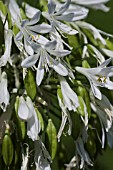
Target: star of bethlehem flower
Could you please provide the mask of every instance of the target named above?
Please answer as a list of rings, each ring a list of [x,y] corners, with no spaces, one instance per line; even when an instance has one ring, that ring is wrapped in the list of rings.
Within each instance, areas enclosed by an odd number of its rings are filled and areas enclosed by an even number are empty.
[[[101,142],[102,144],[102,148],[104,148],[105,142],[105,130],[107,134],[107,136],[111,136],[110,135],[111,133],[113,134],[111,130],[113,123],[113,107],[109,100],[108,99],[105,95],[102,95],[102,99],[101,100],[95,99],[91,94],[91,107],[93,111],[97,114],[100,120],[102,128],[102,138]],[[109,137],[108,137],[109,141],[111,138],[109,140]]]
[[[55,48],[57,43],[54,39],[54,41],[50,41],[46,38],[41,35],[40,35],[36,37],[35,37],[34,41],[29,41],[30,44],[35,53],[35,54],[28,57],[24,60],[23,61],[21,65],[23,67],[27,67],[25,68],[31,67],[39,60],[38,64],[38,68],[35,67],[37,72],[36,77],[36,81],[38,86],[40,85],[43,79],[44,75],[44,69],[45,67],[46,71],[49,71],[49,67],[54,69],[57,73],[63,76],[67,76],[68,75],[68,71],[67,70],[59,60],[57,59],[52,58],[51,55],[55,56],[60,59],[59,57],[63,57],[71,53],[67,50],[56,50]]]
[[[104,87],[111,90],[113,89],[113,82],[111,81],[110,81],[109,77],[112,77],[113,75],[113,66],[107,67],[106,66],[110,63],[111,59],[108,59],[106,60],[99,66],[95,68],[90,68],[76,67],[76,70],[87,77],[90,83],[92,91],[95,97],[99,99],[100,100],[102,99],[102,95],[98,87],[98,86],[100,87]]]
[[[50,164],[52,161],[50,156],[44,145],[41,140],[37,140],[36,142],[35,140],[35,155],[34,159],[36,167],[36,170],[51,170]]]
[[[61,31],[71,35],[78,33],[77,31],[73,29],[69,26],[68,25],[61,22],[62,21],[72,22],[75,16],[75,14],[70,12],[71,13],[65,14],[64,12],[68,9],[71,2],[71,0],[67,0],[60,8],[57,12],[57,7],[54,1],[50,0],[48,0],[48,12],[42,12],[42,14],[45,18],[49,20],[49,21],[52,26],[54,32],[54,29],[57,29],[58,31],[62,30]]]
[[[27,133],[28,137],[32,139],[34,141],[36,141],[38,139],[38,135],[40,131],[40,123],[38,119],[37,115],[32,102],[29,96],[28,98],[27,96],[26,100],[26,102],[22,96],[19,99],[18,115],[21,120],[22,118],[22,120],[27,122]]]
[[[9,97],[10,99],[9,94],[7,87],[7,76],[5,72],[2,72],[1,74],[1,68],[0,71],[0,106],[5,113],[7,106],[9,103]]]
[[[32,55],[33,54],[33,50],[32,49],[28,43],[27,38],[29,38],[29,36],[34,36],[38,34],[36,33],[40,33],[42,34],[50,32],[51,28],[51,26],[46,23],[37,24],[38,21],[39,23],[41,13],[40,10],[36,9],[35,9],[33,13],[32,18],[29,19],[31,20],[26,19],[22,20],[19,7],[15,0],[10,0],[9,7],[10,12],[14,21],[14,25],[15,23],[16,25],[20,30],[17,34],[16,36],[15,34],[15,41],[22,41],[23,36],[24,38],[24,47],[28,54]],[[27,8],[30,8],[30,12],[31,10],[31,9],[28,5]],[[15,12],[15,8],[17,9]],[[18,45],[18,43],[15,44]],[[19,46],[18,47],[19,49]]]
[[[62,120],[60,128],[57,136],[59,142],[60,140],[60,138],[64,129],[65,125],[68,119],[69,126],[68,133],[69,136],[71,134],[72,124],[72,123],[69,111],[76,111],[77,107],[79,106],[78,99],[78,98],[75,92],[71,89],[69,85],[66,81],[64,77],[60,76],[59,77],[60,83],[61,85],[61,89],[59,88],[58,87],[57,94],[58,99],[59,103],[60,108],[61,106],[62,114]]]

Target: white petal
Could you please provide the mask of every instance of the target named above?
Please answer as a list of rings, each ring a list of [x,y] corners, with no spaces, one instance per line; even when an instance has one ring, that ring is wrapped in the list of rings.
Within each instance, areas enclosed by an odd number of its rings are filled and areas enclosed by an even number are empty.
[[[9,3],[9,9],[12,16],[15,21],[15,22],[19,22],[21,18],[20,11],[19,7],[15,0],[10,0]]]
[[[57,45],[57,41],[55,40],[51,41],[50,41],[45,44],[45,47],[47,50],[51,50],[55,49],[56,45]]]
[[[38,87],[41,83],[44,77],[44,68],[42,66],[42,61],[40,57],[38,68],[37,67],[36,80],[37,85]]]
[[[33,7],[28,4],[23,2],[22,6],[23,5],[24,8],[25,6],[25,11],[26,15],[28,18],[32,18],[39,10],[38,9]]]
[[[27,58],[22,61],[21,66],[25,68],[28,68],[33,66],[37,61],[39,57],[39,54],[35,54],[35,55],[27,57]]]
[[[91,88],[94,95],[94,96],[100,100],[102,99],[102,95],[99,89],[97,88],[99,87],[97,87],[90,82]]]
[[[41,33],[41,34],[50,32],[51,28],[52,27],[48,24],[44,23],[41,24],[27,27],[29,28],[28,29],[37,33]]]
[[[28,118],[29,120],[32,116],[32,111],[31,113],[23,97],[21,96],[19,100],[18,114],[19,118],[23,120],[24,121],[28,121]]]
[[[74,29],[73,29],[69,26],[58,21],[56,23],[59,28],[64,32],[70,35],[74,35],[78,33],[78,31],[77,31]]]
[[[54,1],[50,0],[48,0],[48,8],[49,14],[53,14],[54,13],[56,8],[56,3],[55,5]]]
[[[113,82],[109,80],[106,80],[105,85],[105,87],[111,90],[113,90]]]
[[[68,9],[71,2],[71,0],[66,0],[66,2],[64,3],[56,14],[59,15],[63,13]]]
[[[111,50],[106,49],[102,48],[101,49],[104,53],[106,55],[109,57],[113,58],[113,51]]]
[[[41,12],[39,10],[31,19],[27,24],[28,26],[36,24],[40,19],[40,16]]]

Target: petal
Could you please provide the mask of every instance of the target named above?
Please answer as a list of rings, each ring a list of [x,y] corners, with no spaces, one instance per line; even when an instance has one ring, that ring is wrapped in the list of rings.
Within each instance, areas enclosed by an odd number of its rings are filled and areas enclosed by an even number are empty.
[[[67,14],[59,16],[55,16],[56,21],[57,20],[61,20],[64,21],[71,22],[74,16],[74,13],[70,13],[68,14]]]
[[[64,50],[48,50],[50,49],[46,50],[51,54],[57,57],[63,57],[70,54],[71,52],[72,51]]]
[[[71,0],[67,0],[61,7],[57,13],[56,14],[56,15],[60,15],[66,11],[68,9],[71,2]]]
[[[25,9],[26,16],[29,18],[31,18],[38,12],[40,11],[38,9],[33,7],[28,4],[23,2],[22,5]]]
[[[45,48],[49,50],[55,49],[56,45],[57,45],[57,41],[55,40],[51,41],[50,41],[45,44]]]
[[[37,33],[41,33],[42,34],[47,33],[51,31],[51,26],[49,24],[43,23],[41,24],[32,26],[28,26],[28,29]]]
[[[24,46],[26,51],[29,55],[33,55],[34,52],[32,48],[29,43],[29,41],[27,41],[24,37]]]
[[[37,67],[36,80],[37,85],[38,87],[41,83],[44,77],[44,68],[42,66],[42,59],[40,57],[38,68]]]
[[[16,22],[20,22],[21,17],[20,12],[19,6],[18,5],[15,0],[10,0],[9,3],[9,9],[12,16],[15,21]]]
[[[39,57],[39,53],[28,57],[24,60],[22,61],[21,66],[25,68],[28,68],[33,66],[37,61]]]
[[[23,120],[24,121],[28,121],[28,118],[29,120],[32,116],[32,112],[30,112],[28,107],[23,97],[21,96],[19,100],[18,114],[19,118]]]
[[[48,8],[49,14],[53,14],[54,13],[56,8],[56,3],[55,5],[54,1],[50,0],[48,0]]]
[[[109,57],[113,58],[113,51],[111,50],[106,49],[102,48],[101,49],[104,53],[106,55]]]
[[[100,100],[102,99],[102,95],[99,89],[97,88],[99,87],[97,87],[90,82],[91,88],[94,95],[94,96]]]
[[[113,90],[113,82],[109,80],[106,80],[105,85],[105,87],[111,90]]]
[[[36,24],[40,19],[40,16],[41,12],[39,10],[31,19],[29,22],[28,21],[26,25],[28,25],[28,26]]]
[[[60,62],[56,61],[52,58],[49,56],[47,58],[48,61],[47,61],[50,67],[51,67],[59,74],[63,76],[67,76],[68,75],[68,71],[67,70]]]
[[[60,29],[61,30],[66,33],[70,35],[74,35],[78,33],[78,31],[76,31],[76,30],[71,28],[71,27],[58,21],[56,23],[57,25]]]

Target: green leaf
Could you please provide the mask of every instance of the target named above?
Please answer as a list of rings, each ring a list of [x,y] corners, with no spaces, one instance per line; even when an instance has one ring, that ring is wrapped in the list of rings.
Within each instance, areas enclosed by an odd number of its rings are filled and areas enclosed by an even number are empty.
[[[57,148],[57,134],[56,129],[51,119],[48,120],[48,125],[46,131],[49,143],[49,149],[52,160],[54,159],[56,154]]]
[[[37,114],[41,127],[42,131],[44,131],[44,122],[41,114],[37,108],[35,108],[35,110]]]
[[[32,100],[34,100],[36,96],[37,92],[37,88],[35,80],[34,76],[35,78],[33,71],[30,69],[28,69],[27,75],[25,77],[24,82],[27,94]]]
[[[9,166],[12,162],[14,153],[13,144],[11,139],[9,135],[7,134],[6,133],[3,139],[2,146],[2,153],[3,159],[6,165]]]

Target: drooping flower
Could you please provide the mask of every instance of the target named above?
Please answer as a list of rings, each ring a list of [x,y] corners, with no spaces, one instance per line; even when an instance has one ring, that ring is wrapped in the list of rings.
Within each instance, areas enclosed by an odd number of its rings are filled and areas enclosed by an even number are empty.
[[[102,95],[102,99],[100,100],[96,99],[91,96],[91,107],[92,109],[98,116],[99,117],[102,128],[102,148],[104,148],[105,140],[105,131],[106,131],[108,138],[108,143],[109,141],[110,135],[111,137],[113,136],[109,134],[113,134],[111,128],[112,128],[113,118],[113,107],[109,100],[108,99],[105,95]]]
[[[9,105],[9,97],[10,99],[9,94],[7,87],[7,76],[5,72],[2,72],[2,74],[0,69],[0,106],[3,110],[5,113],[8,103]]]
[[[21,120],[22,118],[22,120],[27,122],[27,134],[29,137],[30,138],[34,141],[36,141],[38,139],[38,135],[40,131],[40,124],[35,110],[32,102],[29,96],[28,98],[27,96],[26,100],[26,102],[22,96],[21,96],[19,100],[18,115]]]
[[[44,66],[47,72],[49,69],[49,67],[54,69],[57,73],[63,76],[67,76],[68,75],[68,71],[67,70],[63,65],[57,58],[57,60],[51,57],[50,55],[53,55],[57,57],[62,57],[67,55],[70,54],[70,51],[66,50],[55,50],[56,44],[57,43],[54,39],[54,41],[50,41],[46,38],[40,35],[35,37],[34,42],[33,41],[29,42],[31,41],[28,42],[32,44],[30,44],[36,54],[33,55],[28,57],[24,60],[23,61],[21,65],[23,66],[21,67],[27,67],[25,68],[31,67],[36,63],[39,58],[38,68],[35,69],[37,70],[36,81],[38,86],[40,85],[43,79],[44,75]]]
[[[98,87],[98,86],[100,87],[104,87],[108,89],[113,89],[113,82],[109,80],[109,77],[113,76],[113,66],[107,67],[106,66],[110,63],[111,59],[108,59],[106,60],[99,66],[95,68],[90,68],[76,67],[76,70],[87,77],[90,83],[91,87],[92,90],[95,97],[101,100],[102,99],[102,95]]]
[[[61,90],[59,87],[57,91],[58,102],[59,100],[59,105],[62,111],[62,119],[61,124],[57,137],[58,137],[58,141],[60,141],[60,138],[61,136],[67,121],[68,121],[69,125],[68,134],[69,135],[71,134],[72,124],[72,123],[69,111],[76,111],[76,109],[79,105],[78,100],[78,98],[75,92],[71,89],[69,85],[66,81],[65,78],[64,78],[61,76],[59,76],[60,83],[61,85]]]
[[[66,106],[66,109],[67,107],[69,111],[74,110],[72,111],[76,111],[76,109],[79,105],[78,98],[76,94],[70,87],[65,78],[61,76],[59,76],[61,87],[62,96],[64,105]]]
[[[10,56],[11,52],[12,40],[13,35],[12,30],[8,29],[10,30],[6,30],[4,33],[5,35],[4,40],[5,38],[5,51],[3,55],[1,56],[0,61],[0,67],[5,66],[7,63],[8,61],[12,66],[12,62]]]
[[[110,0],[72,0],[73,3],[74,1],[74,3],[79,5],[84,6],[95,9],[99,10],[97,9],[99,9],[105,12],[108,12],[109,10],[109,8],[107,6],[103,5],[109,1]]]
[[[36,141],[35,142],[35,155],[34,159],[36,167],[36,170],[51,170],[50,164],[51,162],[51,157],[50,157],[48,152],[45,147],[42,141],[40,139]]]

